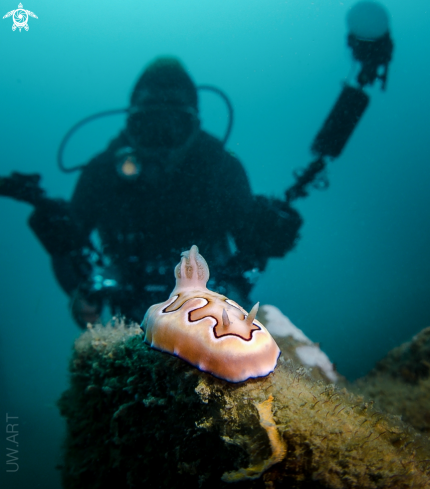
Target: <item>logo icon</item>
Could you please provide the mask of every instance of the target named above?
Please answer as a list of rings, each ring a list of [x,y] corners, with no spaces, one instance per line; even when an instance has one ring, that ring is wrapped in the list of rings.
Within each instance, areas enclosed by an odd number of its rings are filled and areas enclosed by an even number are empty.
[[[14,31],[18,28],[20,32],[23,27],[27,31],[29,30],[28,21],[29,16],[33,17],[37,19],[38,17],[32,12],[28,10],[23,9],[23,5],[19,2],[18,8],[15,10],[9,12],[3,16],[3,19],[8,17],[13,16],[13,21],[12,30]]]

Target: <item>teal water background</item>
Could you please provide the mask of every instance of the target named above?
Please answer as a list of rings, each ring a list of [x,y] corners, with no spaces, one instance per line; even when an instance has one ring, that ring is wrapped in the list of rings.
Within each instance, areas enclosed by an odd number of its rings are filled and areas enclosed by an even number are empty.
[[[42,173],[44,186],[51,196],[69,198],[78,174],[64,175],[55,167],[56,148],[65,132],[78,120],[97,111],[126,106],[133,85],[146,64],[160,54],[176,55],[182,60],[197,84],[213,84],[227,92],[235,108],[235,126],[228,145],[238,156],[247,170],[254,192],[279,197],[293,182],[292,171],[311,162],[310,146],[352,68],[352,56],[346,45],[346,12],[356,2],[324,0],[202,0],[86,1],[64,2],[25,0],[23,5],[39,17],[29,19],[29,32],[11,32],[12,18],[0,19],[0,175],[14,171]],[[316,191],[296,205],[305,220],[298,247],[285,258],[272,261],[253,293],[254,300],[276,305],[313,340],[320,344],[341,373],[352,379],[362,376],[391,349],[430,324],[429,295],[430,265],[430,115],[429,86],[430,8],[427,0],[386,0],[395,47],[386,92],[370,88],[371,104],[341,157],[329,165],[330,188],[325,192]],[[31,207],[6,199],[0,199],[0,373],[2,413],[19,416],[19,472],[5,473],[5,460],[1,460],[0,480],[6,476],[6,488],[59,488],[59,474],[53,467],[60,462],[60,446],[64,428],[55,403],[67,384],[67,366],[73,340],[80,333],[68,314],[68,300],[54,280],[48,257],[25,224]],[[82,163],[102,149],[124,122],[120,117],[96,122],[82,130],[71,143],[65,156],[67,164]],[[201,105],[204,128],[221,136],[226,122],[225,108],[213,95],[204,94]],[[17,7],[18,0],[0,0],[0,17]]]

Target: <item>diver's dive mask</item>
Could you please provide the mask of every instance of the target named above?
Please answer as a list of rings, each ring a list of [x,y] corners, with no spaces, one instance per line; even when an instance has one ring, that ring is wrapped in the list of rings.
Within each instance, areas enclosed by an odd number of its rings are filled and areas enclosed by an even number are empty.
[[[197,110],[183,103],[174,103],[159,105],[159,103],[149,103],[145,98],[130,108],[113,109],[100,112],[84,118],[71,127],[64,136],[59,146],[57,154],[57,163],[60,170],[65,173],[70,173],[84,169],[89,163],[66,167],[63,160],[64,151],[71,137],[81,128],[90,122],[105,117],[116,115],[128,114],[126,134],[132,147],[127,148],[128,155],[123,161],[127,160],[129,156],[134,158],[131,162],[136,161],[134,148],[143,156],[153,155],[155,159],[176,161],[185,155],[197,136],[200,126]],[[164,132],[171,135],[164,140],[170,140],[171,144],[180,141],[185,141],[182,145],[169,147],[146,146],[150,136],[143,134],[144,126],[148,131],[153,121],[146,119],[150,124],[143,124],[145,119],[144,115],[157,107],[162,111],[175,112],[185,127],[180,130],[179,124],[175,124],[175,131],[169,130]],[[232,105],[226,94],[219,89],[210,85],[200,85],[197,89],[216,93],[224,102],[228,112],[228,121],[224,136],[220,138],[222,146],[226,145],[232,130],[234,113]],[[141,172],[139,167],[127,163],[126,167],[121,171],[124,175],[134,177]],[[165,126],[172,127],[171,123],[165,122]],[[193,126],[191,132],[185,128]],[[168,115],[164,120],[172,120]],[[152,140],[156,141],[161,138],[157,137]],[[162,157],[161,153],[165,153],[166,157]],[[180,110],[180,115],[175,111]],[[189,134],[188,140],[185,138]]]
[[[164,158],[168,155],[188,148],[194,140],[200,126],[197,110],[192,107],[174,104],[161,104],[157,105],[134,106],[130,108],[126,128],[126,134],[130,143],[142,156],[157,155]]]

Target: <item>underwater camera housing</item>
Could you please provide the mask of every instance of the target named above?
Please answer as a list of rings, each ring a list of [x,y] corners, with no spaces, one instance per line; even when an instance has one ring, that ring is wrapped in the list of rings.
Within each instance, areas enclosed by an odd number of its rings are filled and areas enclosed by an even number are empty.
[[[370,99],[363,89],[367,85],[372,85],[378,78],[381,82],[381,88],[385,91],[388,71],[388,65],[392,58],[393,44],[389,31],[389,20],[387,11],[378,3],[371,1],[364,1],[356,4],[351,8],[347,16],[348,34],[347,41],[352,50],[353,58],[361,65],[356,81],[357,86],[345,83],[341,93],[313,142],[311,150],[318,158],[304,169],[295,172],[296,183],[286,191],[287,202],[309,195],[306,186],[311,185],[319,189],[328,188],[328,182],[324,174],[326,164],[325,157],[335,158],[340,155],[369,104]]]

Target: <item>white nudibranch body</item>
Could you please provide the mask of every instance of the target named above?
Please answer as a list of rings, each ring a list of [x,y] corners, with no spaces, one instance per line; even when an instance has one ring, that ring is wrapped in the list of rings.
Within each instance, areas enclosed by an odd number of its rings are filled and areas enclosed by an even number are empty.
[[[276,343],[264,325],[255,318],[258,308],[257,303],[249,313],[236,303],[224,296],[207,289],[206,285],[209,278],[209,268],[203,257],[199,254],[197,246],[193,245],[189,251],[182,253],[181,262],[175,267],[176,285],[167,301],[150,307],[144,317],[142,328],[145,332],[145,341],[154,348],[177,356],[203,371],[230,382],[241,382],[251,378],[266,376],[275,369],[280,352]]]

